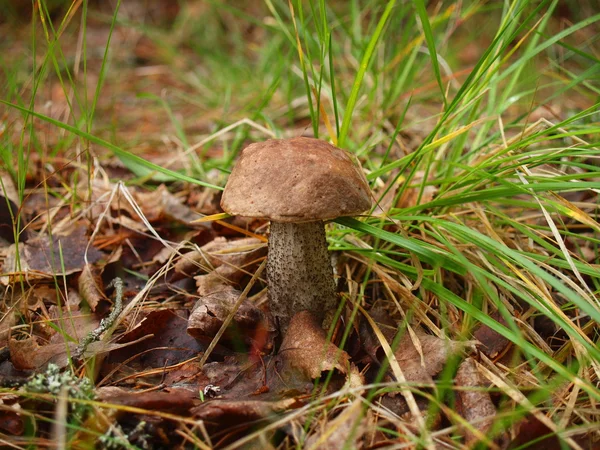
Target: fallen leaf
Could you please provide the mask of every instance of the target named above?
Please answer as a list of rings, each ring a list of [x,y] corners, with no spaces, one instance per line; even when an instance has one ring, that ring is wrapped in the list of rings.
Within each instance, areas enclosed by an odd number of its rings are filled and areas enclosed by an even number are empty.
[[[438,374],[443,368],[448,358],[465,347],[469,343],[453,341],[449,339],[442,339],[426,333],[421,329],[417,328],[415,331],[416,337],[421,348],[421,353],[416,347],[411,336],[408,332],[403,335],[399,342],[394,354],[403,373],[407,381],[412,382],[417,382],[428,383],[432,381],[432,377]]]
[[[360,320],[358,332],[359,345],[366,354],[368,358],[364,358],[364,362],[374,362],[379,365],[385,357],[385,353],[381,350],[381,344],[368,321],[364,320]],[[397,325],[392,319],[389,312],[382,306],[381,301],[372,306],[368,312],[373,321],[375,322],[386,338],[388,342],[392,342],[394,336],[397,332]]]
[[[193,228],[204,228],[208,225],[194,222],[200,215],[184,204],[182,199],[177,197],[169,191],[165,185],[161,184],[154,192],[146,192],[134,191],[133,196],[144,215],[149,222],[156,222],[162,220],[176,221]]]
[[[362,401],[356,399],[352,404],[345,407],[337,417],[330,421],[324,421],[317,424],[317,432],[309,437],[305,443],[304,448],[308,450],[328,450],[359,449],[364,447],[361,444],[362,438],[365,431],[365,425],[364,418],[362,414]]]
[[[102,370],[109,370],[114,366],[119,366],[125,361],[133,359],[127,363],[127,367],[143,369],[161,367],[176,364],[196,356],[205,348],[193,338],[187,334],[187,312],[182,310],[167,310],[152,311],[137,324],[135,328],[121,336],[118,340],[119,343],[127,343],[147,337],[135,345],[134,345],[111,352]]]
[[[560,449],[567,445],[557,437],[548,427],[533,416],[528,416],[515,425],[516,430],[516,435],[507,448],[508,450],[526,448],[529,450],[541,450]]]
[[[228,287],[220,291],[215,292],[199,299],[196,303],[188,321],[187,332],[193,337],[214,337],[221,327],[224,321],[230,314],[242,293],[235,289]],[[256,336],[261,333],[260,329],[273,332],[275,327],[270,326],[265,313],[246,298],[240,305],[233,318],[224,337],[236,340],[241,339],[248,344],[254,342]]]
[[[88,263],[93,263],[97,261],[104,255],[92,246],[88,246],[88,239],[84,228],[80,227],[68,236],[54,236],[50,239],[44,236],[28,240],[27,243],[15,244],[8,248],[3,267],[4,272],[25,274],[31,280],[37,278],[48,278],[54,276],[68,275],[82,270],[86,263],[86,255]],[[10,282],[9,277],[2,277],[5,284]],[[17,259],[17,251],[21,253]]]
[[[67,339],[71,338],[78,342],[86,336],[91,331],[95,329],[99,326],[99,319],[93,314],[81,312],[77,306],[73,306],[60,308],[53,304],[48,310],[51,322],[53,326],[54,332],[50,340],[51,344],[61,344],[65,342],[65,335]]]
[[[221,427],[227,428],[245,423],[267,418],[277,413],[281,413],[293,407],[298,403],[295,399],[284,399],[276,402],[253,400],[238,401],[234,400],[218,400],[208,401],[193,409],[192,412],[195,418],[205,421],[209,424],[217,424]]]
[[[180,260],[175,264],[175,272],[187,276],[195,275],[199,271],[208,273],[223,266],[228,269],[220,272],[220,276],[227,279],[235,277],[238,281],[244,274],[244,269],[246,274],[250,273],[248,265],[252,264],[256,265],[267,254],[267,247],[265,243],[255,238],[246,238],[234,240],[228,240],[222,237],[218,237],[202,247],[198,250],[184,254]]]
[[[508,339],[486,325],[481,323],[474,331],[473,334],[474,338],[481,343],[480,349],[488,358],[493,359],[504,352],[504,351],[510,343]],[[490,318],[505,326],[508,324],[505,321],[498,312],[496,312],[490,315]]]
[[[491,400],[489,393],[482,389],[485,385],[477,370],[477,366],[474,360],[469,357],[460,364],[454,380],[456,386],[461,388],[456,391],[456,412],[460,415],[476,429],[485,435],[490,428],[495,418],[496,410]],[[466,428],[461,428],[467,445],[472,445],[479,440],[476,434]]]
[[[0,347],[6,346],[7,340],[11,329],[16,323],[17,319],[16,314],[16,310],[11,306],[7,311],[3,313],[0,319]]]
[[[15,369],[20,370],[31,370],[38,371],[45,367],[48,363],[53,363],[60,367],[65,367],[68,361],[67,350],[73,352],[76,346],[73,344],[50,344],[39,346],[36,336],[30,336],[27,338],[18,340],[14,338],[9,339],[8,346],[9,348],[11,361]]]
[[[25,426],[23,418],[19,413],[21,408],[18,402],[20,398],[19,396],[11,393],[2,393],[0,396],[0,430],[12,436],[19,436],[23,434]]]
[[[99,400],[104,402],[149,410],[165,412],[176,414],[187,415],[194,406],[195,402],[198,398],[198,392],[182,387],[173,387],[158,391],[137,392],[134,390],[118,387],[109,386],[96,389],[96,394]]]
[[[86,264],[78,278],[78,287],[80,295],[85,299],[91,310],[95,311],[99,302],[106,299],[102,289],[100,287],[102,284],[102,279],[98,276],[94,276],[91,264]]]
[[[347,374],[350,364],[348,354],[327,340],[327,335],[313,315],[307,311],[301,311],[292,318],[278,354],[282,362],[282,376],[287,377],[294,372],[299,373],[307,380],[312,380],[319,377],[323,372],[335,369],[343,374]]]
[[[80,340],[100,324],[95,316],[82,314],[75,308],[68,310],[64,306],[62,310],[62,320],[57,307],[53,305],[48,309],[51,317],[49,321],[54,326],[43,328],[53,332],[47,343],[40,345],[40,338],[33,335],[20,339],[13,337],[9,340],[10,359],[14,367],[19,370],[40,370],[50,363],[56,364],[60,368],[67,366],[69,355],[72,355]]]

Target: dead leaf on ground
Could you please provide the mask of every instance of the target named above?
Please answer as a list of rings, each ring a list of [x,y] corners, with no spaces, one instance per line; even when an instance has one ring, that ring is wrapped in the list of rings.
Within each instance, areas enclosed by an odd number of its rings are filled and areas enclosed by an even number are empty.
[[[9,435],[15,436],[19,436],[23,434],[25,426],[23,417],[20,413],[21,408],[18,402],[21,398],[19,396],[11,393],[2,393],[0,396],[0,430],[1,430]]]
[[[117,339],[120,344],[141,340],[135,344],[127,347],[112,351],[107,359],[103,368],[105,373],[115,367],[119,367],[123,371],[133,372],[144,369],[162,367],[175,364],[195,357],[205,348],[187,333],[187,311],[183,310],[167,310],[152,311],[134,328]],[[121,365],[124,361],[128,361],[126,366]]]
[[[245,245],[235,246],[234,247],[207,255],[209,263],[216,267],[215,269],[206,274],[194,277],[196,282],[197,292],[199,296],[205,296],[231,285],[239,285],[244,277],[248,277],[252,275],[261,259],[265,257],[267,248],[264,243],[257,244],[255,238],[247,238],[254,240],[249,246]],[[234,253],[223,253],[223,251],[232,252]]]
[[[49,320],[55,327],[44,327],[45,330],[52,330],[49,340],[44,343],[38,336],[31,335],[23,339],[13,336],[9,341],[10,358],[14,367],[19,370],[39,370],[51,362],[62,368],[67,365],[69,356],[73,353],[80,340],[99,325],[99,321],[95,316],[81,313],[78,309],[73,307],[69,311],[65,306],[60,314],[57,306],[52,305],[49,309],[50,316]],[[60,332],[55,328],[59,327]]]
[[[284,412],[296,406],[298,400],[292,399],[285,399],[274,402],[255,400],[246,400],[242,401],[228,400],[208,401],[192,410],[193,415],[198,419],[206,421],[208,426],[217,424],[221,427],[229,428],[233,426],[238,426],[245,423],[267,418],[275,414]]]
[[[515,430],[515,436],[506,448],[510,450],[515,449],[526,448],[529,450],[547,450],[564,448],[561,445],[562,441],[556,436],[556,434],[534,416],[528,416],[523,419],[514,426]]]
[[[3,312],[0,318],[0,347],[6,346],[8,337],[10,333],[11,328],[15,325],[17,320],[16,311],[14,308],[10,307],[7,311]]]
[[[340,450],[348,448],[357,449],[363,448],[362,439],[366,429],[365,423],[365,419],[362,414],[362,401],[356,400],[350,405],[344,407],[341,413],[331,421],[322,421],[317,424],[317,432],[313,434],[306,440],[304,448],[308,450]]]
[[[436,186],[430,185],[426,185],[422,188],[424,173],[423,171],[418,171],[410,181],[410,186],[406,188],[398,200],[395,206],[397,208],[410,208],[415,206],[418,204],[422,204],[430,202],[437,193],[438,189]]]
[[[20,370],[33,370],[38,371],[50,363],[53,363],[60,367],[65,367],[68,361],[67,352],[67,345],[70,352],[74,352],[75,344],[53,344],[39,345],[38,340],[35,336],[30,336],[25,339],[19,339],[11,338],[8,343],[11,361],[15,369]]]
[[[151,391],[139,392],[131,389],[127,389],[119,387],[108,386],[96,389],[96,394],[99,400],[105,402],[154,411],[169,412],[167,413],[188,415],[198,399],[198,392],[182,387],[174,387],[166,388],[160,391]]]
[[[474,338],[482,344],[480,347],[480,351],[485,354],[488,358],[493,359],[503,353],[510,343],[508,339],[485,324],[481,324],[474,330],[473,334]],[[490,318],[505,326],[508,324],[506,322],[502,317],[499,312],[494,312],[496,313],[490,314]]]
[[[226,287],[225,289],[213,293],[199,299],[196,303],[188,321],[187,332],[193,337],[214,337],[217,333],[228,316],[242,293],[234,288]],[[265,334],[274,332],[274,327],[269,322],[264,312],[258,308],[249,300],[245,299],[241,304],[236,312],[224,337],[236,340],[242,339],[247,345],[255,342],[256,338]],[[264,348],[267,352],[270,348]]]
[[[385,355],[381,348],[381,344],[368,321],[364,320],[360,320],[358,327],[358,333],[359,345],[366,354],[366,357],[363,358],[363,362],[374,362],[380,365]],[[377,325],[388,342],[392,342],[394,336],[397,332],[398,326],[396,322],[391,317],[389,311],[382,306],[382,302],[378,302],[373,305],[368,312],[371,318]]]
[[[346,376],[350,367],[349,355],[329,341],[325,332],[312,314],[306,310],[298,313],[292,318],[278,354],[282,364],[281,373],[284,379],[298,373],[308,381],[318,378],[324,372],[335,369]]]
[[[236,273],[238,281],[244,274],[243,269],[248,273],[247,266],[252,263],[257,263],[262,258],[266,256],[267,250],[266,244],[258,239],[254,238],[245,238],[233,240],[229,240],[222,237],[218,237],[203,246],[198,250],[184,254],[180,260],[175,264],[175,272],[185,276],[192,276],[200,271],[208,273],[223,266],[229,268],[220,275],[226,279],[228,275],[232,276]]]
[[[99,326],[99,319],[93,314],[82,312],[77,306],[73,306],[60,308],[53,304],[48,310],[51,322],[54,326],[58,328],[50,339],[50,343],[65,343],[65,336],[75,339],[77,342],[84,338],[88,333]]]
[[[86,235],[86,231],[83,227],[79,227],[68,236],[54,236],[50,239],[44,236],[29,240],[24,244],[20,244],[18,250],[16,243],[9,247],[3,267],[4,272],[13,273],[18,272],[26,275],[29,280],[37,278],[49,278],[53,276],[68,275],[82,270],[86,263],[85,256],[88,263],[93,263],[102,258],[103,254],[91,245],[88,247],[88,239]],[[1,278],[4,284],[8,284],[10,279],[6,276]],[[20,271],[17,263],[17,251],[19,251]]]
[[[438,374],[444,367],[449,357],[464,348],[468,343],[453,341],[449,339],[442,339],[426,333],[422,329],[418,328],[414,331],[422,351],[418,350],[411,336],[408,332],[403,335],[399,342],[394,354],[403,373],[407,381],[412,382],[420,382],[427,383],[432,381],[432,377]]]
[[[456,386],[460,388],[456,392],[456,412],[460,415],[476,429],[485,435],[490,428],[495,418],[496,410],[488,392],[482,389],[485,385],[478,372],[476,362],[471,358],[466,358],[459,366],[455,379]],[[480,440],[475,433],[464,427],[462,431],[468,446]]]
[[[144,215],[149,222],[155,222],[163,220],[176,221],[192,228],[204,228],[208,225],[201,223],[191,223],[198,218],[199,214],[184,204],[182,198],[177,197],[169,191],[165,185],[161,184],[154,192],[148,192],[134,191],[133,196]],[[133,212],[132,217],[138,216]]]
[[[101,277],[93,275],[93,267],[89,264],[86,264],[83,269],[78,279],[78,287],[80,295],[85,299],[91,310],[95,311],[99,302],[106,299],[102,289],[101,290],[102,282]]]

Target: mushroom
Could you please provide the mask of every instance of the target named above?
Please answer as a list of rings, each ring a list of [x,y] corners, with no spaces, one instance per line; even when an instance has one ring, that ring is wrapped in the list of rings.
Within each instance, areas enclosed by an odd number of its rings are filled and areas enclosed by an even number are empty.
[[[268,245],[267,270],[268,290],[271,310],[284,331],[294,313],[307,310],[322,320],[326,310],[336,307],[336,288],[325,234],[324,221],[343,216],[356,215],[370,208],[371,204],[369,187],[363,174],[346,152],[324,141],[312,138],[299,137],[290,139],[274,140],[251,144],[243,150],[229,178],[221,199],[221,206],[225,212],[234,215],[267,219],[271,221]]]

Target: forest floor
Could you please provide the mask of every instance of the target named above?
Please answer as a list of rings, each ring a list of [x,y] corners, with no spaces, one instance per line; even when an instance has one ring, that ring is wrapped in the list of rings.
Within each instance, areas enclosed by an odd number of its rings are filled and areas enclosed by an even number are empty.
[[[477,2],[319,1],[32,1],[0,1],[0,279],[0,444],[3,448],[118,449],[228,448],[393,449],[407,448],[600,449],[600,14],[594,2],[548,1]],[[297,314],[283,333],[270,313],[265,267],[269,229],[267,220],[227,216],[220,208],[220,195],[241,150],[251,142],[314,135],[354,154],[373,192],[373,208],[360,216],[335,219],[326,225],[340,306],[321,323],[308,313]]]

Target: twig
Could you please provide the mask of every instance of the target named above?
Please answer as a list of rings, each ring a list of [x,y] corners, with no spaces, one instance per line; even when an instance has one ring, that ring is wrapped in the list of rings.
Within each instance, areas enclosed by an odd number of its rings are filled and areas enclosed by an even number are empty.
[[[91,343],[99,340],[101,335],[112,326],[120,314],[123,308],[122,297],[123,299],[123,283],[122,279],[117,277],[111,281],[107,287],[107,289],[114,286],[115,290],[115,302],[112,310],[108,317],[102,319],[98,327],[87,334],[75,350],[73,358],[76,360],[81,360],[87,348]]]

